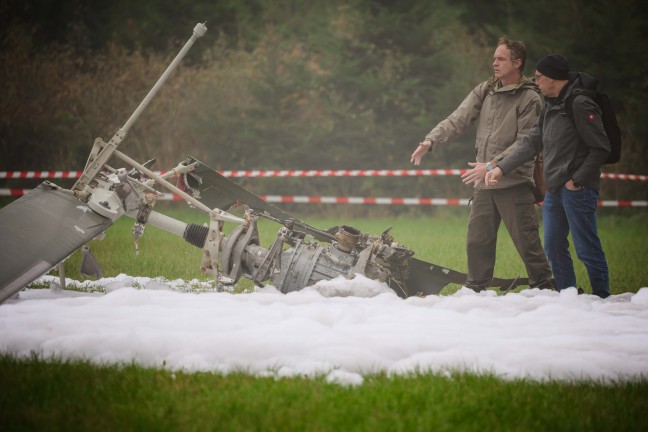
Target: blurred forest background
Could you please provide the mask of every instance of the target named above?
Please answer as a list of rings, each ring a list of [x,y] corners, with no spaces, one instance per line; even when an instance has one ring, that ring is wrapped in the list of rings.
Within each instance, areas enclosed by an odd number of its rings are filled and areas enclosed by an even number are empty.
[[[108,141],[125,122],[190,36],[196,23],[205,21],[208,29],[132,128],[120,149],[141,162],[157,157],[156,170],[167,170],[190,154],[217,170],[280,169],[410,169],[409,156],[426,133],[456,107],[475,84],[492,76],[491,61],[497,38],[503,35],[526,42],[528,53],[525,75],[530,76],[539,57],[558,52],[567,58],[573,70],[585,71],[599,78],[616,106],[624,137],[623,157],[619,164],[604,167],[609,172],[648,174],[648,10],[641,0],[504,0],[487,2],[471,0],[384,1],[372,0],[216,0],[212,1],[180,0],[4,0],[0,5],[0,170],[82,170],[95,137]],[[473,193],[456,176],[442,177],[263,179],[241,181],[259,194],[469,198]],[[474,131],[424,158],[421,168],[465,168],[474,158]],[[646,200],[648,195],[645,182],[605,180],[602,199]]]

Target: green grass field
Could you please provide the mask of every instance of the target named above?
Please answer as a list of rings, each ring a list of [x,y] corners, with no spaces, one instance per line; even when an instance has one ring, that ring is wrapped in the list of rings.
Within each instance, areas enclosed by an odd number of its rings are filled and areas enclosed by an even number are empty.
[[[359,387],[343,387],[327,383],[323,378],[258,378],[240,374],[224,376],[205,373],[177,373],[127,366],[98,367],[85,363],[22,361],[0,356],[0,423],[3,431],[362,431],[640,431],[648,427],[646,413],[648,386],[647,381],[606,385],[584,382],[572,383],[517,381],[504,381],[495,377],[460,374],[445,376],[429,374],[394,377],[381,375],[369,377]]]
[[[184,373],[142,368],[132,365],[98,367],[85,362],[43,361],[37,357],[19,360],[6,355],[0,357],[0,423],[3,431],[51,430],[126,431],[206,430],[229,431],[573,431],[648,431],[648,378],[638,382],[541,382],[521,380],[510,381],[487,375],[455,374],[450,375],[428,374],[394,377],[382,375],[368,376],[360,387],[344,387],[327,383],[324,378],[262,378],[241,374]],[[103,267],[104,277],[123,273],[134,276],[162,276],[169,279],[208,279],[199,273],[200,250],[165,232],[149,226],[140,244],[141,254],[135,258],[131,232],[132,220],[122,219],[109,230],[105,239],[91,243],[93,253]],[[465,272],[464,246],[467,214],[449,212],[430,218],[418,218],[323,220],[303,218],[319,229],[345,223],[376,235],[391,226],[395,239],[415,250],[422,259]],[[644,212],[633,216],[603,215],[600,219],[600,234],[609,260],[614,295],[648,286],[648,267],[646,261],[648,226]],[[523,273],[523,267],[506,233],[501,232],[496,276],[508,277]],[[278,225],[264,222],[260,227],[262,245],[267,246],[275,236]],[[79,254],[75,252],[66,263],[67,276],[78,280]],[[202,223],[206,219],[202,215],[173,210],[171,214],[188,222]],[[583,287],[590,289],[584,269],[578,266],[578,278]]]

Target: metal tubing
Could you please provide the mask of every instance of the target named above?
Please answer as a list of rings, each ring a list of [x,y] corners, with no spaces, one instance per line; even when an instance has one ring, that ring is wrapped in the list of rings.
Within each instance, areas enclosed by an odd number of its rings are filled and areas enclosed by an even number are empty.
[[[156,227],[178,236],[182,238],[184,234],[187,224],[183,222],[160,213],[155,211],[151,211],[148,220],[148,224]]]
[[[118,130],[112,138],[97,155],[94,161],[88,164],[88,165],[73,187],[72,190],[83,190],[89,183],[101,170],[108,161],[119,145],[125,138],[130,128],[155,95],[159,89],[164,83],[172,71],[174,70],[190,48],[199,37],[203,36],[207,29],[205,25],[198,23],[194,28],[192,35],[156,83],[120,130]]]
[[[215,217],[219,220],[231,222],[242,223],[246,222],[241,218],[237,217],[219,209],[211,209],[201,202],[189,195],[155,173],[137,162],[123,153],[115,149],[114,155],[130,165],[144,173],[149,177],[155,180],[169,190],[179,195],[184,199],[196,207],[209,214],[213,211],[217,212]]]
[[[177,66],[177,65],[182,59],[198,38],[204,35],[207,29],[204,24],[199,23],[194,27],[193,34],[162,75],[147,95],[124,125],[121,130],[124,136],[127,134],[130,128],[155,95],[159,89],[164,83],[170,74]]]

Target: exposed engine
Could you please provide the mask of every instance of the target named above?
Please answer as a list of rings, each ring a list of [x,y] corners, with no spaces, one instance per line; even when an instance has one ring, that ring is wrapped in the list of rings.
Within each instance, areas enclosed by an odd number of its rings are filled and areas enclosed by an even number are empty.
[[[260,246],[256,217],[249,210],[245,218],[247,222],[239,226],[228,236],[224,236],[220,243],[220,271],[235,284],[243,275],[260,287],[264,282],[268,282],[284,293],[299,290],[323,280],[327,280],[342,276],[351,278],[358,274],[386,283],[400,295],[406,298],[407,294],[406,281],[409,275],[409,262],[415,252],[395,242],[388,229],[380,236],[372,236],[347,225],[331,228],[329,232],[335,230],[334,239],[330,244],[321,244],[303,233],[287,227],[280,228],[275,239],[268,249]],[[204,244],[208,234],[208,227],[194,225],[188,225],[184,239],[195,245]]]

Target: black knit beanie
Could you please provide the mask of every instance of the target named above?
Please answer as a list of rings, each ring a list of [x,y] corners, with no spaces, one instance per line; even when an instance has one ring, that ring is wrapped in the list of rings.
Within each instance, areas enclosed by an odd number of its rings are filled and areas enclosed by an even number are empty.
[[[568,80],[569,68],[567,61],[561,55],[550,55],[544,57],[537,62],[536,69],[537,71],[551,79],[560,80]]]

